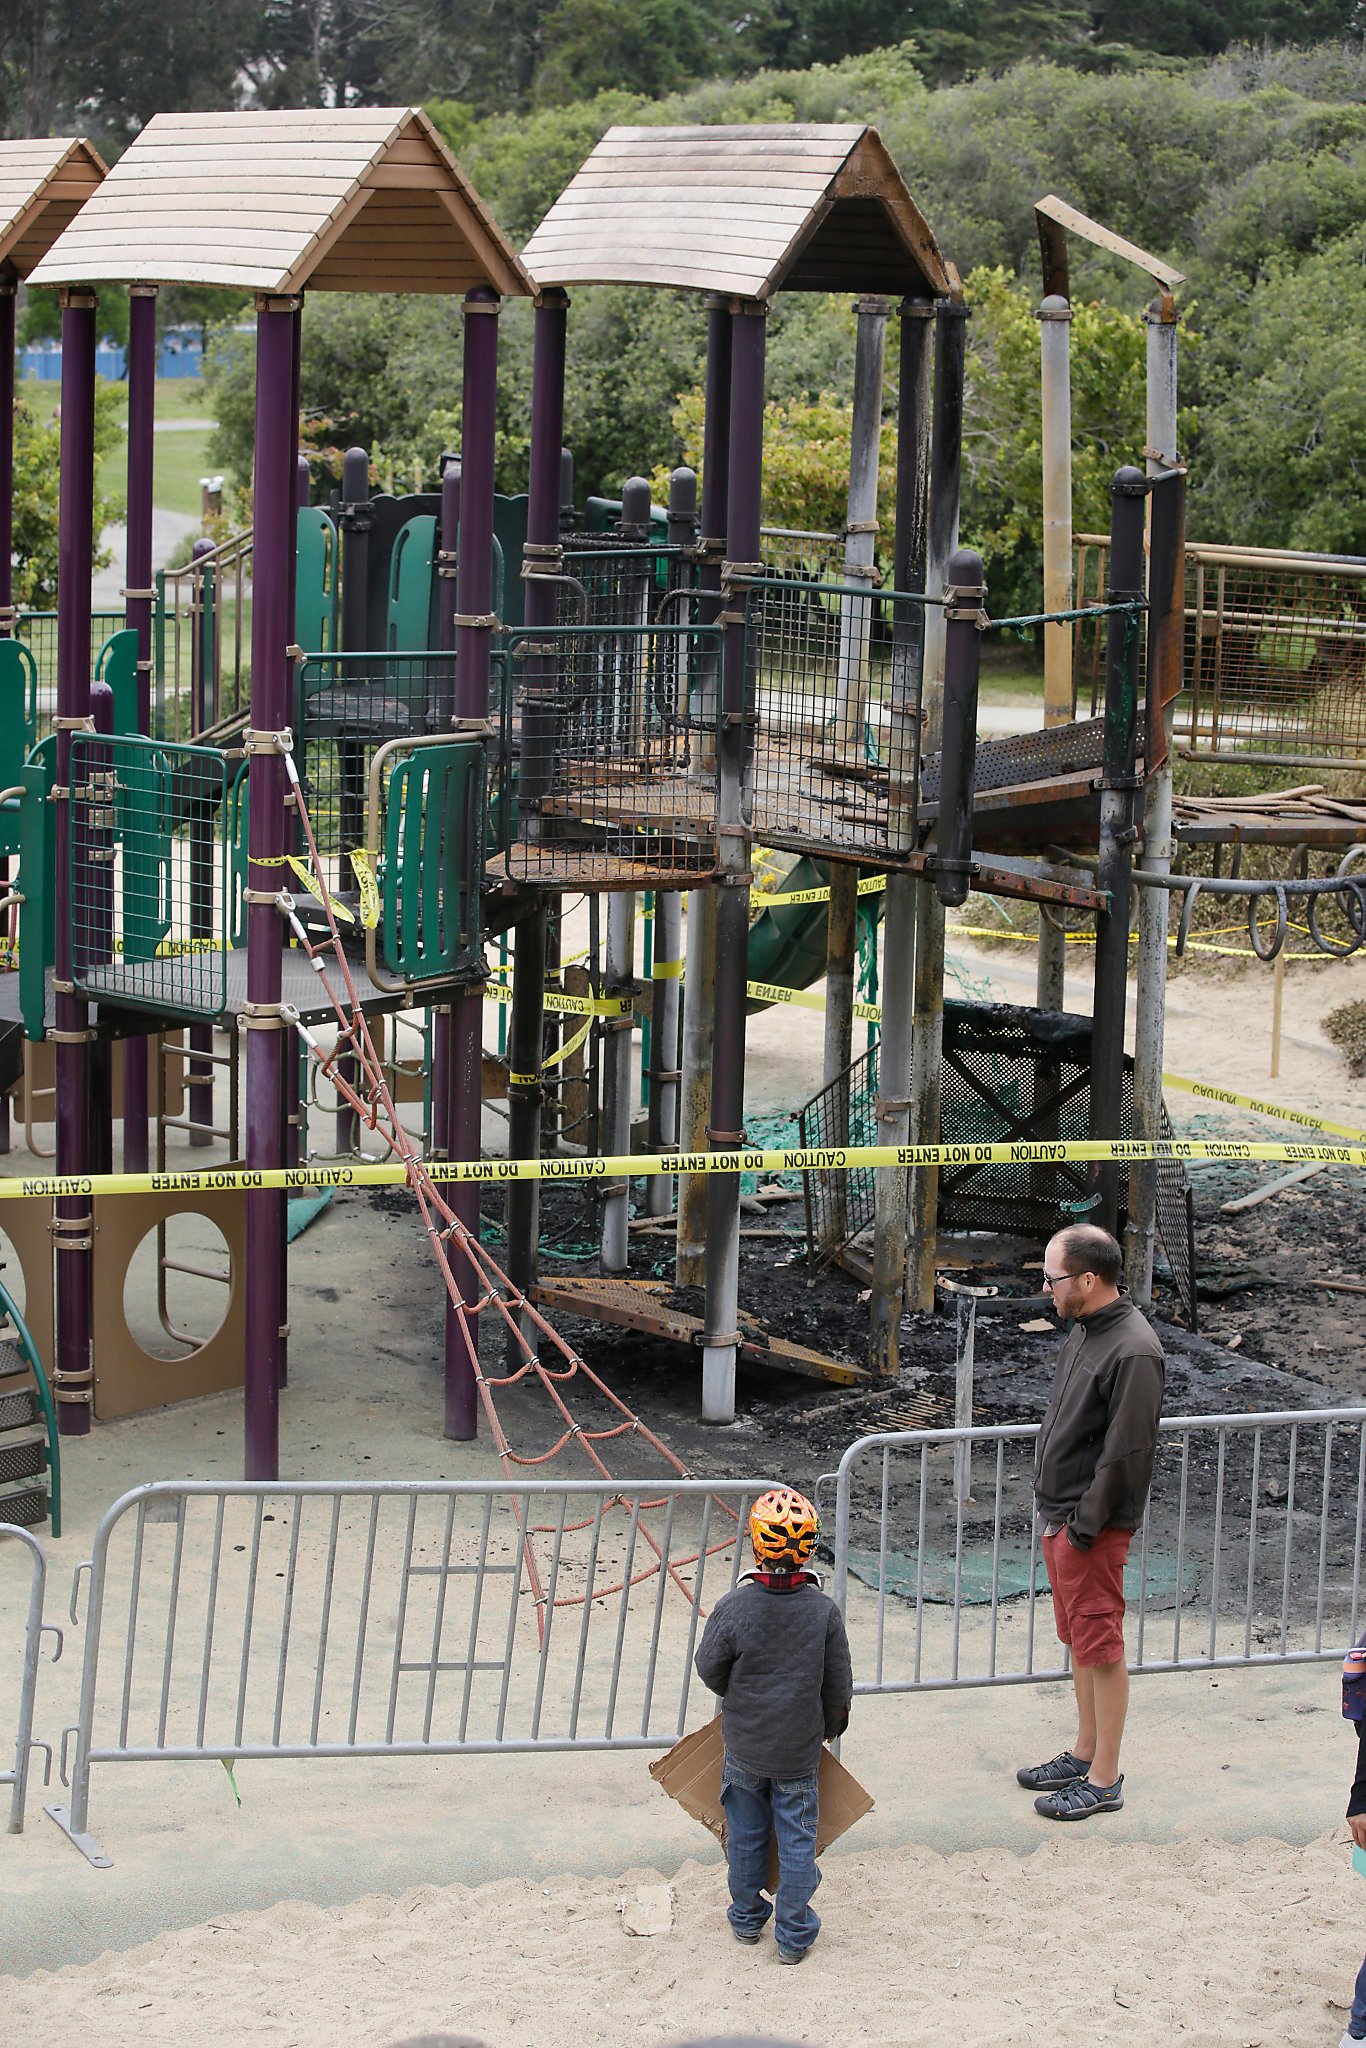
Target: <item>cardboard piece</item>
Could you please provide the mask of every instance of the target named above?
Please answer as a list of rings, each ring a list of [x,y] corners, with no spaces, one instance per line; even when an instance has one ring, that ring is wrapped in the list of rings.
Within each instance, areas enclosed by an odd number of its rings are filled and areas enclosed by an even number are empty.
[[[670,1751],[649,1765],[651,1777],[694,1818],[701,1822],[724,1848],[726,1840],[726,1822],[720,1799],[724,1753],[722,1718],[718,1716],[681,1739]],[[816,1847],[817,1856],[873,1808],[874,1802],[828,1748],[822,1747],[818,1771],[818,1815]],[[770,1837],[768,1891],[775,1892],[779,1876],[776,1840]]]

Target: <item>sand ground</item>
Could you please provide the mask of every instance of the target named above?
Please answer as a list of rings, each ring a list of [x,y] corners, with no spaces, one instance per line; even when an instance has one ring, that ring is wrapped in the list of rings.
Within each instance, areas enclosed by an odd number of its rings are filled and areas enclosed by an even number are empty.
[[[26,1834],[0,1843],[0,2008],[13,2048],[132,2042],[376,2043],[435,2026],[502,2044],[670,2042],[709,2028],[836,2042],[1212,2043],[1337,2042],[1366,1924],[1340,1821],[1352,1758],[1331,1665],[1147,1678],[1137,1683],[1125,1758],[1130,1801],[1121,1817],[1063,1832],[1036,1820],[1012,1770],[1069,1738],[1065,1697],[1052,1685],[861,1702],[843,1757],[878,1800],[876,1811],[828,1856],[823,1941],[801,1972],[728,1940],[719,1852],[653,1785],[639,1753],[240,1764],[240,1810],[218,1764],[97,1767],[91,1819],[114,1868],[91,1870],[45,1817],[35,1783]],[[455,1447],[439,1433],[439,1298],[404,1289],[396,1255],[412,1226],[350,1198],[336,1202],[292,1250],[290,1386],[284,1400],[283,1467],[288,1476],[497,1476],[489,1441]],[[1324,1009],[1366,989],[1366,962],[1290,970],[1281,1077],[1267,1077],[1269,974],[1257,968],[1172,984],[1168,1068],[1366,1125],[1366,1084],[1350,1081],[1318,1026]],[[59,1616],[101,1510],[125,1488],[151,1477],[230,1477],[240,1469],[240,1396],[226,1395],[106,1426],[66,1447],[67,1533],[50,1550],[49,1614]],[[751,1021],[750,1105],[756,1113],[802,1101],[819,1073],[820,1017],[777,1009]],[[954,946],[950,955],[978,992],[1027,1001],[1033,957]],[[52,1739],[74,1710],[79,1631],[60,1666],[45,1670],[37,1732]],[[661,1879],[674,1888],[668,1934],[626,1935],[617,1905]],[[22,1589],[0,1557],[0,1629],[11,1642]],[[1172,1099],[1179,1128],[1195,1107]]]

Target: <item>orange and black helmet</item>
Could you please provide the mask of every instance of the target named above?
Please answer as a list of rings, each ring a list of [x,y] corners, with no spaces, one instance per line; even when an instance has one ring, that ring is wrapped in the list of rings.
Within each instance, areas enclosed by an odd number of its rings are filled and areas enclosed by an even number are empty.
[[[819,1530],[819,1520],[815,1506],[804,1496],[791,1488],[781,1487],[764,1494],[755,1501],[750,1512],[750,1531],[756,1563],[760,1569],[778,1572],[798,1571],[812,1555]]]

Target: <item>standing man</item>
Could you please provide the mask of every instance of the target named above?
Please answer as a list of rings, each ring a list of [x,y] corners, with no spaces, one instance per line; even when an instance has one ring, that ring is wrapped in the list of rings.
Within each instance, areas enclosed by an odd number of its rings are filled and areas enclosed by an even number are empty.
[[[1072,1324],[1059,1355],[1050,1401],[1037,1442],[1033,1485],[1059,1640],[1071,1648],[1077,1715],[1075,1746],[1043,1764],[1018,1770],[1018,1783],[1036,1792],[1035,1810],[1051,1819],[1076,1822],[1123,1806],[1119,1756],[1129,1691],[1123,1632],[1123,1571],[1133,1533],[1142,1520],[1153,1471],[1164,1385],[1164,1356],[1159,1339],[1120,1285],[1123,1252],[1114,1238],[1095,1225],[1076,1225],[1055,1234],[1045,1250],[1044,1281],[1058,1314]]]

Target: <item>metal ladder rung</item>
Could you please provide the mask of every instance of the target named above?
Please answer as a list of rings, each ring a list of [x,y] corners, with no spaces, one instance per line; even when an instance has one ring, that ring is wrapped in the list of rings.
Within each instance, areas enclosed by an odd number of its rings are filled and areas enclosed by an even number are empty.
[[[162,1130],[177,1129],[199,1133],[203,1133],[230,1141],[233,1134],[230,1128],[210,1125],[189,1117],[167,1117],[162,1119]]]
[[[189,1061],[196,1061],[223,1067],[230,1067],[233,1063],[234,1056],[231,1051],[223,1052],[190,1048],[186,1045],[167,1042],[163,1046],[163,1056],[168,1058],[174,1056]]]
[[[188,1263],[179,1261],[163,1256],[160,1261],[162,1271],[172,1271],[226,1285],[231,1285],[231,1274],[204,1268]]]

